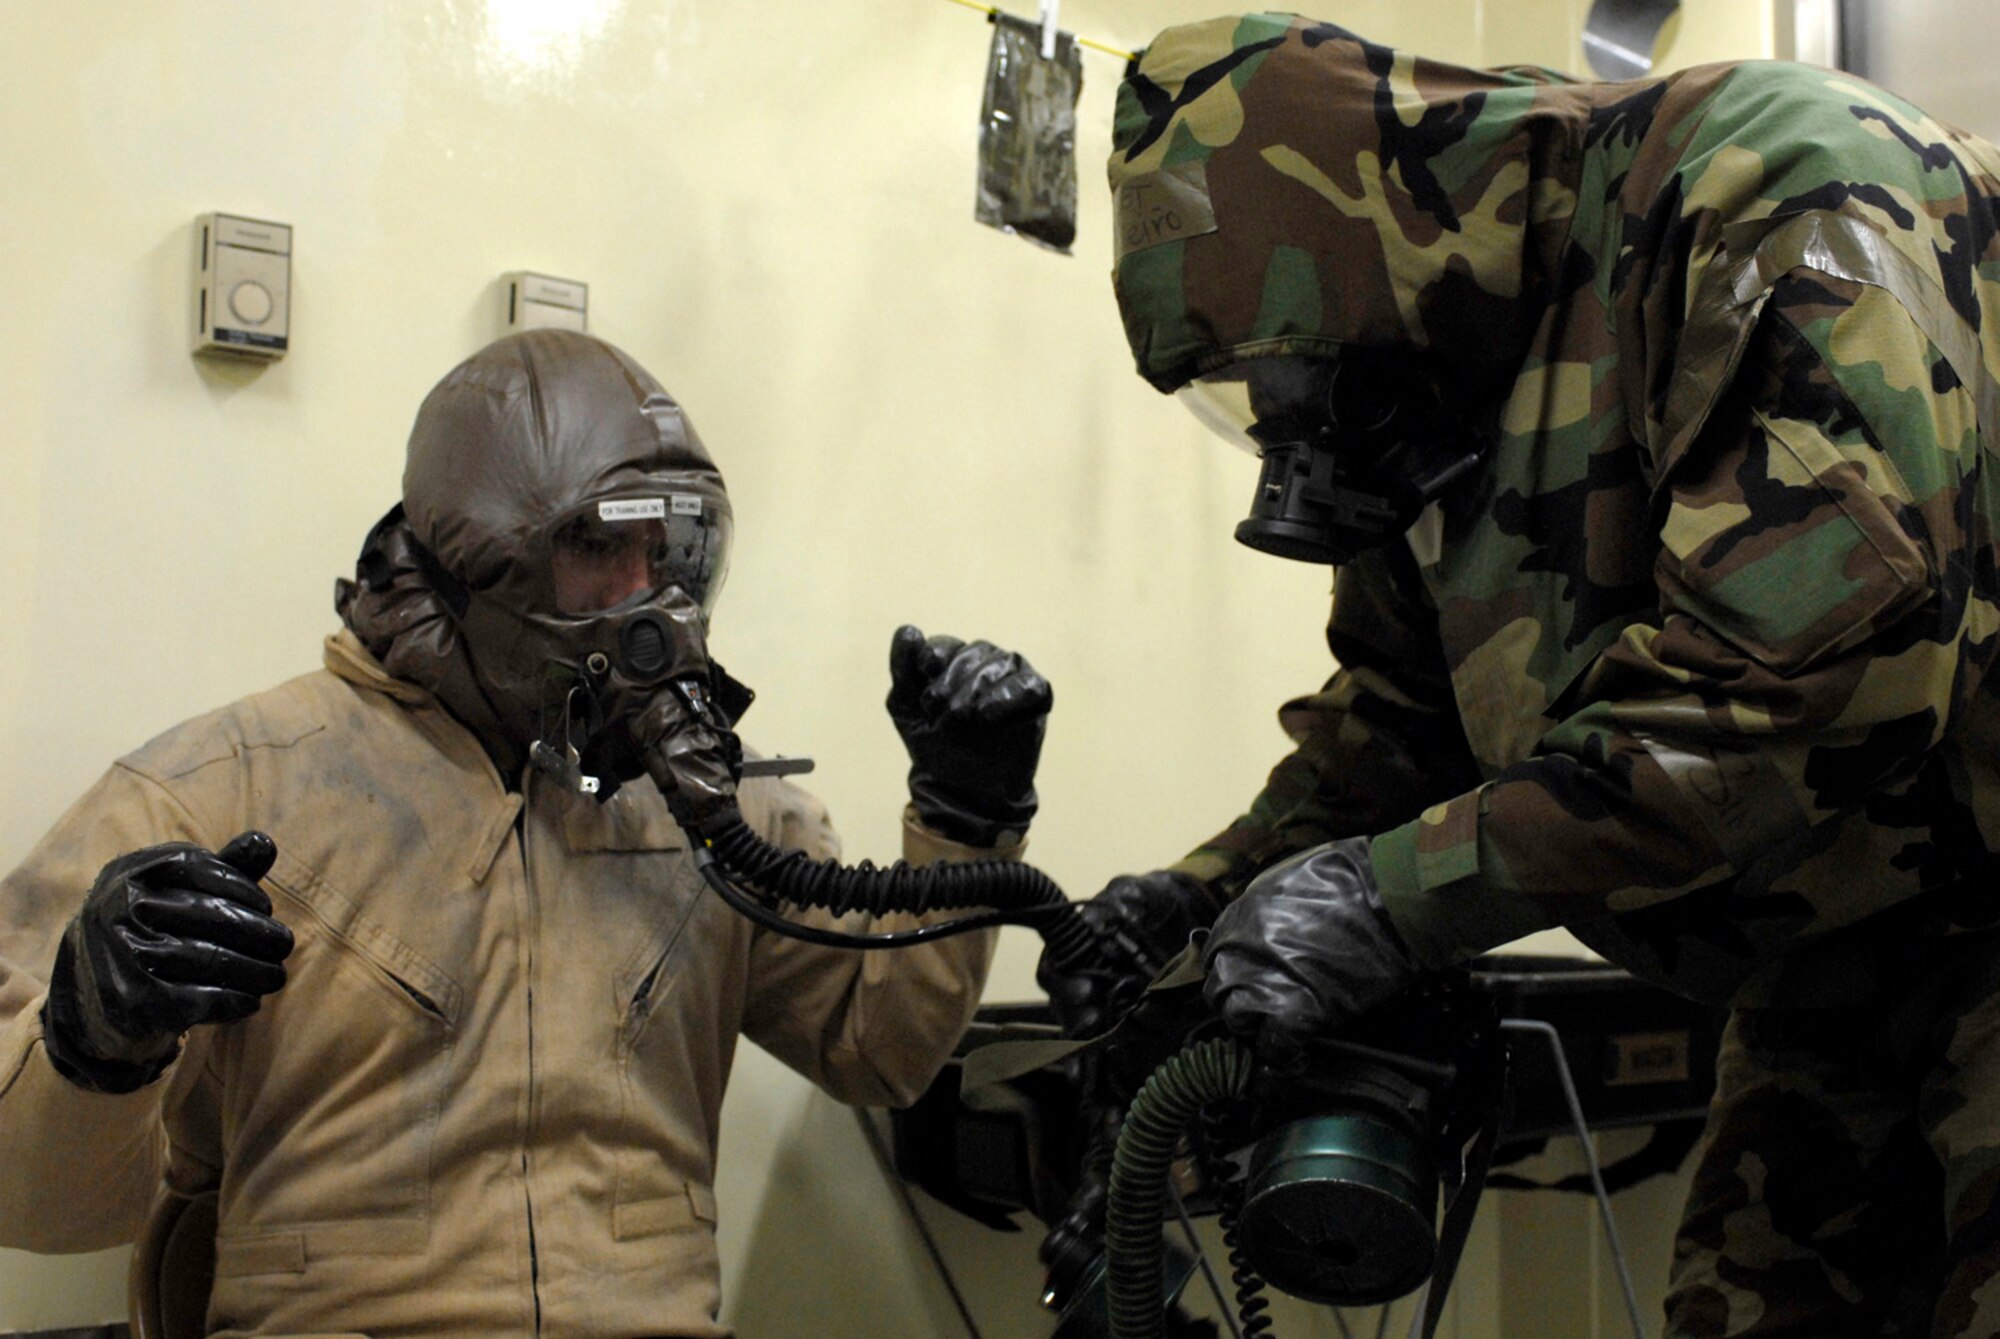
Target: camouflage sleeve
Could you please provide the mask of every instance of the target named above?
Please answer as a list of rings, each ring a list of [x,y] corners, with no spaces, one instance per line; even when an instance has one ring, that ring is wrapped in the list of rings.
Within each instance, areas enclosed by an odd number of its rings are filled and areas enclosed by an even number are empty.
[[[1570,86],[1588,82],[1580,77],[1555,68],[1536,65],[1518,64],[1493,68],[1492,73],[1509,77],[1533,84]]]
[[[1288,702],[1279,719],[1298,748],[1276,765],[1248,812],[1175,865],[1232,900],[1258,872],[1292,853],[1343,837],[1379,832],[1476,783],[1479,774],[1459,724],[1443,653],[1418,572],[1407,550],[1399,546],[1365,555],[1339,572],[1327,640],[1339,668],[1320,692]]]
[[[1918,888],[1924,795],[1937,796],[1946,727],[1976,691],[1993,646],[1992,541],[1986,532],[1976,400],[1890,291],[1796,269],[1775,284],[1739,369],[1695,443],[1660,486],[1659,619],[1632,625],[1549,710],[1557,723],[1525,762],[1374,840],[1375,860],[1390,913],[1417,955],[1430,964],[1456,960],[1546,925],[1612,926],[1663,974],[1743,975],[1784,941],[1857,920]]]

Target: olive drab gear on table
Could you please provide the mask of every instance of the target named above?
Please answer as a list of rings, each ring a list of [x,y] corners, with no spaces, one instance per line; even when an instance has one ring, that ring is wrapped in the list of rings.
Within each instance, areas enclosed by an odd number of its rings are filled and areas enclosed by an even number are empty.
[[[1399,52],[1306,17],[1258,13],[1171,28],[1145,49],[1119,92],[1111,160],[1118,300],[1140,374],[1171,392],[1261,357],[1401,353],[1441,384],[1485,443],[1478,468],[1440,492],[1400,541],[1357,550],[1337,571],[1328,641],[1340,667],[1325,688],[1280,713],[1297,746],[1243,816],[1174,867],[1229,897],[1295,851],[1364,836],[1384,910],[1417,965],[1438,966],[1557,924],[1639,975],[1738,1012],[1668,1294],[1669,1335],[1995,1331],[1993,1194],[2000,1157],[1993,990],[2000,982],[2000,704],[1987,679],[2000,639],[2000,490],[1990,458],[2000,447],[2000,152],[1849,74],[1774,62],[1712,65],[1618,84],[1582,84],[1543,69],[1469,70]],[[1868,1201],[1866,1187],[1920,1187]]]

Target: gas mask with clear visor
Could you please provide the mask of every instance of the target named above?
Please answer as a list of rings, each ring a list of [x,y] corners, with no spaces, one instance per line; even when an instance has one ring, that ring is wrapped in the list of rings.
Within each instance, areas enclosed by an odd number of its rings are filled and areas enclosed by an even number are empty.
[[[1284,354],[1238,360],[1185,386],[1176,394],[1211,431],[1262,458],[1262,467],[1250,514],[1234,531],[1236,540],[1261,551],[1302,561],[1337,565],[1406,533],[1427,505],[1480,462],[1484,443],[1446,406],[1436,383],[1408,351],[1352,346],[1330,356]]]
[[[705,623],[726,574],[731,532],[730,508],[720,490],[702,481],[675,481],[592,500],[555,515],[528,544],[510,579],[494,590],[470,593],[462,619],[468,640],[483,660],[482,678],[533,711],[540,721],[533,756],[543,771],[571,769],[593,735],[630,719],[664,684],[680,678],[710,684],[715,672],[705,653]]]

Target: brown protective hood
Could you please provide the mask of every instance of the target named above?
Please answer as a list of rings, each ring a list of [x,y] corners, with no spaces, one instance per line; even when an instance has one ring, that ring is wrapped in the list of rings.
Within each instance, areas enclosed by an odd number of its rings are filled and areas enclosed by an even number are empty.
[[[723,495],[721,475],[679,405],[650,374],[619,349],[601,340],[571,331],[535,330],[499,339],[452,371],[425,398],[412,429],[403,484],[404,508],[414,535],[468,591],[503,590],[524,577],[538,581],[545,573],[521,573],[517,561],[552,518],[591,499],[660,486],[662,480]]]
[[[391,673],[435,691],[511,775],[544,722],[547,705],[539,699],[547,644],[570,630],[551,607],[546,538],[553,520],[596,498],[663,492],[698,497],[727,521],[728,503],[720,474],[678,403],[631,357],[602,340],[570,331],[534,330],[499,339],[454,369],[429,393],[418,412],[409,442],[401,506],[371,532],[354,583],[341,582],[335,599],[342,618]],[[511,633],[466,635],[464,617],[469,601],[517,615]]]
[[[416,544],[399,503],[369,532],[357,562],[355,580],[336,580],[335,607],[343,623],[392,677],[432,691],[456,718],[475,733],[504,776],[513,777],[525,758],[525,747],[512,741],[473,675],[452,614],[427,579],[416,554]]]

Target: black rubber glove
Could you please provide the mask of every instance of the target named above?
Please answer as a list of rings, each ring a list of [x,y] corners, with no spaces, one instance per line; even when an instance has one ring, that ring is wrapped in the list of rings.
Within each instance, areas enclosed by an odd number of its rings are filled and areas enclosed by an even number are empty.
[[[927,638],[918,628],[905,624],[893,636],[890,659],[892,686],[886,705],[910,755],[909,793],[921,821],[946,837],[975,846],[995,846],[1004,833],[1024,834],[1037,809],[1034,779],[1053,693],[1048,683],[1023,657],[983,641],[968,643],[944,635]]]
[[[180,1035],[197,1024],[229,1022],[249,1015],[287,980],[282,963],[293,947],[293,934],[272,916],[272,904],[257,882],[270,868],[277,852],[269,836],[252,830],[233,839],[217,854],[187,842],[152,846],[117,858],[104,867],[61,940],[43,1014],[46,1049],[57,1070],[80,1087],[106,1092],[131,1092],[158,1077],[177,1053]]]
[[[1412,981],[1419,971],[1390,921],[1379,897],[1366,838],[1348,838],[1314,848],[1264,872],[1218,917],[1205,947],[1205,997],[1229,1027],[1265,1061],[1281,1068],[1297,1058],[1305,1042],[1323,1036],[1390,999]]]
[[[1100,952],[1096,958],[1065,970],[1045,948],[1035,977],[1047,994],[1066,1035],[1079,1038],[1095,1036],[1125,1014],[1167,963],[1186,947],[1193,932],[1212,923],[1221,904],[1205,885],[1187,874],[1166,870],[1114,878],[1102,891],[1078,907],[1078,914],[1093,930]]]

